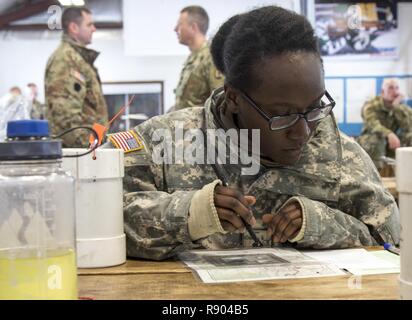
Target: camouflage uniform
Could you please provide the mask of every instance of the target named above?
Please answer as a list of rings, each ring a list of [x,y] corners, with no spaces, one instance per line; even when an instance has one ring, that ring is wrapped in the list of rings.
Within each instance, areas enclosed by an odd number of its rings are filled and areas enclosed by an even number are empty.
[[[45,119],[46,107],[45,105],[40,103],[38,100],[34,100],[32,104],[31,114],[30,112],[31,119]]]
[[[175,105],[173,109],[174,111],[189,107],[202,106],[210,95],[213,90],[223,85],[224,81],[224,76],[215,68],[208,45],[206,41],[205,44],[198,50],[191,53],[185,62],[181,73],[179,82],[175,92],[176,98]]]
[[[396,134],[399,138],[402,146],[412,146],[412,119],[410,107],[402,104],[392,109],[387,108],[385,105],[382,97],[378,96],[365,103],[364,107],[362,109],[362,117],[364,121],[364,126],[361,134],[358,139],[359,144],[366,150],[374,162],[377,168],[382,168],[384,163],[380,160],[382,156],[394,157],[395,153],[394,150],[390,150],[388,146],[387,135],[392,132]]]
[[[230,185],[235,185],[246,194],[255,196],[258,202],[254,205],[257,224],[252,227],[268,247],[271,243],[266,239],[265,228],[260,218],[266,213],[275,213],[291,197],[298,199],[303,206],[303,212],[306,218],[306,227],[303,239],[297,242],[297,248],[340,248],[375,245],[383,241],[399,244],[399,213],[394,199],[382,185],[378,174],[370,159],[357,143],[339,132],[333,118],[329,116],[321,121],[298,163],[292,167],[279,167],[268,168],[261,166],[258,174],[254,176],[241,175],[241,165],[217,165],[217,169],[226,177]],[[151,142],[153,132],[157,129],[174,130],[175,121],[183,121],[185,130],[197,128],[217,129],[213,110],[224,104],[223,88],[215,91],[204,108],[191,108],[153,118],[134,128],[145,148],[125,154],[124,203],[125,230],[127,237],[127,252],[129,256],[159,260],[171,257],[186,249],[197,248],[224,248],[251,247],[252,241],[247,233],[217,233],[192,243],[188,230],[188,211],[194,193],[218,177],[211,165],[185,164],[166,165],[154,163],[152,156],[153,149],[158,143]],[[173,146],[177,146],[177,141],[172,141]]]
[[[106,103],[102,92],[100,79],[97,70],[93,64],[99,53],[95,51],[79,45],[65,35],[60,45],[50,58],[47,64],[45,75],[45,90],[47,109],[47,118],[50,123],[52,134],[56,134],[73,127],[78,126],[92,126],[96,121],[104,126],[107,122],[108,115]],[[90,133],[84,130],[79,130],[63,136],[63,143],[64,147],[79,147],[88,145],[88,137]]]

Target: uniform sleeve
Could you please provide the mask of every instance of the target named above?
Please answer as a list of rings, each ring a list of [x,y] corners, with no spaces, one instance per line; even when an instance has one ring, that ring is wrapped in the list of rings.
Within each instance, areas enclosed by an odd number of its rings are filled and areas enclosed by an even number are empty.
[[[297,197],[303,208],[306,220],[306,224],[304,237],[298,243],[298,247],[311,247],[316,249],[331,248],[344,248],[360,246],[368,246],[380,244],[387,242],[394,244],[399,244],[400,238],[400,228],[398,208],[392,196],[382,185],[378,174],[369,157],[356,143],[344,138],[343,166],[342,171],[340,197],[337,205],[328,204],[303,197]]]
[[[160,260],[172,257],[178,253],[195,247],[190,238],[188,230],[188,216],[192,197],[196,191],[176,191],[171,194],[165,191],[165,186],[163,180],[162,165],[148,164],[143,155],[134,155],[125,157],[124,198],[124,223],[127,240],[127,252],[129,256],[156,260]]]
[[[398,112],[394,114],[399,125],[400,129],[402,129],[404,133],[407,133],[412,132],[412,110],[409,106],[402,104],[400,104],[397,108],[396,106]]]
[[[378,105],[379,101],[374,99],[373,100],[366,102],[363,108],[362,109],[362,115],[364,122],[365,126],[368,128],[371,133],[378,133],[382,134],[383,137],[386,137],[389,133],[393,132],[391,130],[382,125],[377,115],[375,109],[377,103]]]
[[[45,80],[45,91],[47,103],[47,119],[49,120],[53,134],[59,133],[70,128],[90,122],[90,116],[83,114],[83,108],[87,90],[85,77],[80,73],[78,68],[68,53],[64,58],[55,58],[51,63],[46,71]],[[63,141],[65,146],[81,146],[87,139],[89,132],[83,132],[79,130],[64,136]]]
[[[206,66],[206,71],[205,69],[206,76],[208,80],[209,90],[210,88],[210,93],[214,90],[224,85],[224,77],[221,72],[219,72],[215,66],[211,57],[210,57],[207,65]]]

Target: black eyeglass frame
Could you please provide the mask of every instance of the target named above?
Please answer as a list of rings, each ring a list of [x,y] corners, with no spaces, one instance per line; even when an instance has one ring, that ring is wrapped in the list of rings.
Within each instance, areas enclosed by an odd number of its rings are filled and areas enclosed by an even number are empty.
[[[250,96],[243,91],[239,90],[246,101],[263,117],[268,121],[269,129],[272,131],[276,131],[285,129],[293,126],[298,122],[300,118],[303,118],[308,122],[306,123],[318,121],[328,116],[334,107],[335,107],[336,103],[326,89],[324,93],[321,97],[325,96],[330,102],[324,106],[316,108],[309,110],[304,113],[291,113],[286,115],[276,116],[271,117],[260,107],[258,105]],[[280,118],[287,117],[292,115],[297,115],[298,118],[290,124],[281,128],[277,128],[273,129],[271,125],[273,121]],[[327,109],[325,108],[330,108],[329,112],[321,118],[314,120],[307,120],[307,114],[316,110],[323,109]]]

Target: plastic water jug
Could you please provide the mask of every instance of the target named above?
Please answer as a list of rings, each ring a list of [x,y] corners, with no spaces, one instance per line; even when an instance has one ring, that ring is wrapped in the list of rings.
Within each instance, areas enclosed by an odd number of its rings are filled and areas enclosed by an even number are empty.
[[[75,221],[74,178],[61,169],[62,150],[61,141],[50,139],[47,120],[22,120],[8,122],[7,133],[8,139],[0,144],[0,299],[78,299],[75,249]]]
[[[400,250],[401,248],[400,260],[401,264],[400,271],[400,299],[412,300],[412,214],[411,210],[412,206],[412,147],[404,147],[396,149],[396,179],[397,189],[399,193],[399,205],[400,213],[401,233]]]
[[[99,148],[95,150],[94,156],[90,155],[79,158],[72,158],[76,155],[82,154],[87,150],[74,148],[70,149],[63,149],[63,168],[75,177],[76,217],[77,261],[78,268],[91,268],[115,266],[126,262],[126,244],[123,221],[123,190],[122,179],[124,175],[124,158],[123,151],[118,149],[105,149]]]

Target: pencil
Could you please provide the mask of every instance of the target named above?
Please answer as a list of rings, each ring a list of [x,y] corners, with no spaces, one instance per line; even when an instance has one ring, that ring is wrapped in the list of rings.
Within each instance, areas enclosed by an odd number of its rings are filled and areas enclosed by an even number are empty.
[[[254,242],[252,246],[255,247],[263,247],[263,244],[257,236],[254,231],[252,227],[249,223],[247,223],[243,217],[239,215],[240,218],[245,226],[246,229],[249,234],[254,241]],[[223,176],[218,170],[216,167],[216,165],[212,164],[213,168],[219,180],[220,179],[222,182],[223,186],[228,187],[229,187],[229,185],[225,178]]]

